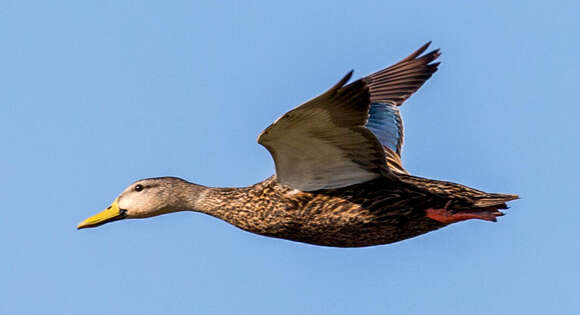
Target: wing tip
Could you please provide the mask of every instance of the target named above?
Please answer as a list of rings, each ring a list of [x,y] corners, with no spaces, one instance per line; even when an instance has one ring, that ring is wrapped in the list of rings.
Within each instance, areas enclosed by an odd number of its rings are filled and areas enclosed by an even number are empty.
[[[344,86],[351,78],[354,72],[354,71],[352,68],[346,75],[328,90],[323,94],[328,94],[328,93],[332,94],[333,93]]]
[[[335,85],[341,85],[338,87],[342,87],[343,86],[351,79],[354,72],[354,69],[352,69]]]
[[[399,106],[422,86],[438,69],[441,62],[436,60],[441,56],[441,51],[437,48],[427,53],[423,54],[433,42],[429,41],[409,55],[393,65],[378,71],[362,79],[370,86],[371,96],[371,101],[376,101],[381,100],[386,102],[391,101]],[[397,84],[405,84],[405,78],[415,80],[418,82],[410,82],[405,86],[394,89],[388,85]]]
[[[431,40],[424,44],[408,56],[403,59],[396,64],[406,62],[411,60],[424,58],[427,56],[432,55],[435,57],[431,60],[434,60],[440,56],[440,50],[439,48],[435,49],[428,53],[419,58],[419,56],[424,53],[427,49],[432,43],[432,41]]]

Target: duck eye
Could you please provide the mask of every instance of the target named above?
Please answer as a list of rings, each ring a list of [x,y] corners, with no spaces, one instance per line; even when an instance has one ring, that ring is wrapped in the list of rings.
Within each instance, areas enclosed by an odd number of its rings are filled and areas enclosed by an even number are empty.
[[[134,189],[135,189],[135,191],[139,192],[143,190],[144,187],[140,184],[139,184],[137,185],[136,185]]]

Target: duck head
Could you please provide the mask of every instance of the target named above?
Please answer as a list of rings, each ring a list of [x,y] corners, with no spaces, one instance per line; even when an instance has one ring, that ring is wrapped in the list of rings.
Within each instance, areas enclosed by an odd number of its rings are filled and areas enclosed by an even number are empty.
[[[108,208],[82,221],[76,228],[80,229],[96,227],[110,222],[130,218],[146,218],[177,211],[188,210],[181,193],[186,186],[193,185],[181,179],[173,177],[163,177],[161,178],[153,178],[138,180],[126,188],[113,202]]]

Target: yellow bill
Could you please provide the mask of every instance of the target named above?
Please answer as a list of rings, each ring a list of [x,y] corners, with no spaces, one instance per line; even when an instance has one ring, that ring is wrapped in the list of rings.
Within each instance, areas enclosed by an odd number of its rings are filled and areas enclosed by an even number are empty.
[[[109,222],[119,220],[125,218],[125,210],[119,209],[118,202],[118,197],[108,208],[97,214],[86,219],[80,223],[77,227],[77,229],[96,227]]]

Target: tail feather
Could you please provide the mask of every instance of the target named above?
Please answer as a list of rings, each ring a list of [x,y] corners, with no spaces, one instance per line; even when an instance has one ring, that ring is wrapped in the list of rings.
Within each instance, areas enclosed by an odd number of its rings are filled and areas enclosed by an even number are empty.
[[[422,189],[433,195],[437,196],[449,202],[448,209],[454,211],[471,211],[475,210],[482,211],[499,212],[498,209],[508,209],[507,202],[509,201],[519,199],[519,195],[512,194],[488,193],[459,184],[443,181],[427,179],[405,174],[397,174],[400,180],[406,183]]]
[[[473,205],[476,207],[480,208],[493,207],[497,207],[497,209],[508,209],[506,202],[514,200],[519,199],[519,196],[515,194],[504,194],[490,193],[486,195],[488,196],[478,198],[474,200]]]

